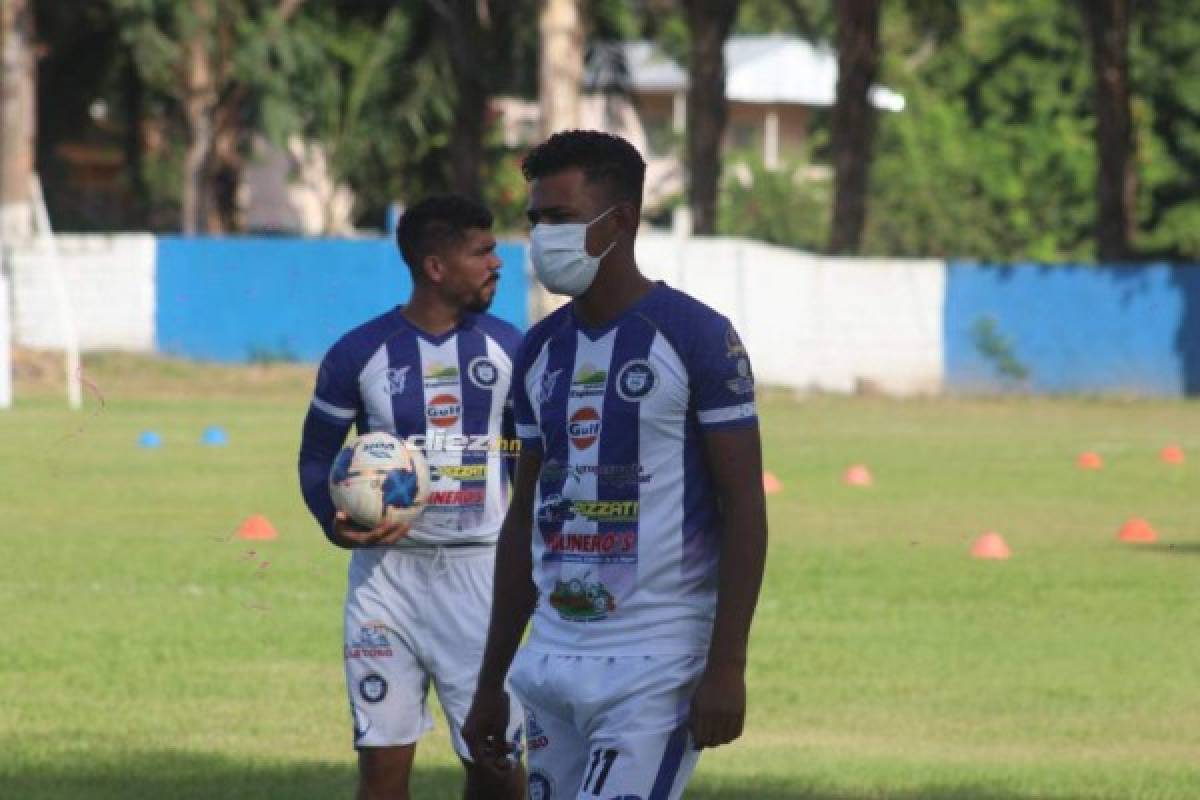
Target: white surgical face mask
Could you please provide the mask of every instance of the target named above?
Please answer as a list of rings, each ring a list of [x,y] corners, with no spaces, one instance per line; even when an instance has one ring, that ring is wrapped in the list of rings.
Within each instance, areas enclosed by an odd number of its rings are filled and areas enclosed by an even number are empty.
[[[531,231],[531,259],[538,278],[550,292],[576,297],[584,293],[594,280],[601,260],[609,253],[616,244],[615,240],[598,256],[590,256],[586,249],[586,233],[589,226],[604,217],[614,209],[615,204],[587,223],[536,224]]]

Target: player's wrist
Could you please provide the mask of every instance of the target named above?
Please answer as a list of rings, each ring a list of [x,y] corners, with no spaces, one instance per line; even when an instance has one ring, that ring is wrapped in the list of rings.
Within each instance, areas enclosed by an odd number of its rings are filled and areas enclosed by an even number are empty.
[[[482,693],[501,693],[505,691],[505,673],[497,670],[484,668],[480,672],[477,683],[477,694]]]
[[[747,665],[747,659],[745,654],[727,654],[715,655],[710,652],[706,665],[706,671],[711,673],[722,672],[733,672],[744,673]]]

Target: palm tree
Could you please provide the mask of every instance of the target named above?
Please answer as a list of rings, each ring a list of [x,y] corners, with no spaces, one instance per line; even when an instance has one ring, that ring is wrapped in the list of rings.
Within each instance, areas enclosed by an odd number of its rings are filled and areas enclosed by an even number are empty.
[[[437,17],[439,33],[448,50],[450,70],[456,96],[454,116],[449,135],[448,154],[450,159],[451,187],[456,192],[477,198],[482,196],[482,175],[488,99],[495,88],[503,84],[511,66],[515,18],[525,4],[514,0],[427,0]]]
[[[0,126],[0,232],[17,236],[29,234],[31,227],[30,198],[32,172],[34,167],[35,135],[36,62],[34,56],[34,21],[32,5],[28,0],[4,0],[0,5]]]
[[[1096,230],[1098,257],[1105,261],[1120,261],[1130,257],[1136,228],[1135,209],[1137,178],[1134,166],[1135,145],[1130,102],[1130,84],[1128,47],[1132,13],[1130,0],[1078,0],[1091,46],[1096,114],[1097,184],[1098,212]]]
[[[723,49],[737,14],[740,0],[683,0],[691,43],[688,63],[689,81],[687,100],[687,160],[690,179],[688,190],[694,232],[702,234],[711,234],[716,232],[717,193],[721,169],[721,144],[727,120],[727,106],[725,92],[725,66]]]
[[[869,90],[877,77],[880,59],[879,44],[880,0],[834,0],[838,70],[835,105],[832,118],[831,147],[835,176],[833,212],[828,250],[833,253],[853,253],[858,251],[866,217],[868,182],[875,124],[875,111],[869,101]]]
[[[579,127],[580,93],[584,69],[584,25],[580,0],[541,0],[539,18],[540,49],[539,66],[539,99],[542,137],[547,137],[556,131]]]

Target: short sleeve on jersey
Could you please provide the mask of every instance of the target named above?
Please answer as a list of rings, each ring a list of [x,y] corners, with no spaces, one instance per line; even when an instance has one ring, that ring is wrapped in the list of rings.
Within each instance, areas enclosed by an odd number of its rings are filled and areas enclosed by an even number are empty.
[[[325,355],[318,369],[316,384],[311,404],[314,411],[333,423],[340,425],[346,425],[355,419],[359,402],[357,380],[352,366],[348,364],[339,347],[335,346]]]
[[[736,331],[725,317],[713,313],[710,317],[700,320],[694,333],[696,337],[689,369],[693,404],[699,424],[706,429],[720,429],[752,426],[757,423],[753,374],[748,356]]]

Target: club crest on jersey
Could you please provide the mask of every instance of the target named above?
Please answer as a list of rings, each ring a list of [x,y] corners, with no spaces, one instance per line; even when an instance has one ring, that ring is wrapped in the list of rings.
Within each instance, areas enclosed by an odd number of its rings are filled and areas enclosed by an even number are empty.
[[[426,411],[427,418],[430,424],[439,428],[452,427],[459,419],[462,411],[461,402],[457,396],[449,394],[440,394],[435,396],[429,401]]]
[[[535,397],[533,399],[538,406],[544,403],[550,398],[559,375],[562,371],[560,368],[555,370],[546,372],[542,375]]]
[[[590,364],[586,363],[580,366],[572,380],[570,392],[571,397],[583,397],[599,395],[604,393],[606,387],[608,374],[606,370],[599,369]]]
[[[577,410],[571,415],[567,428],[568,435],[572,445],[579,450],[585,450],[589,448],[597,441],[601,428],[601,421],[600,414],[593,407],[585,406]]]
[[[406,380],[410,367],[408,366],[394,368],[390,368],[386,370],[387,386],[387,390],[390,395],[402,394],[405,390]]]
[[[495,385],[498,379],[498,370],[492,361],[483,355],[473,359],[468,366],[468,374],[472,382],[481,389],[489,389]]]
[[[642,400],[652,393],[658,385],[658,376],[653,368],[645,359],[637,359],[627,362],[621,367],[617,377],[617,392],[625,401],[636,402]]]

